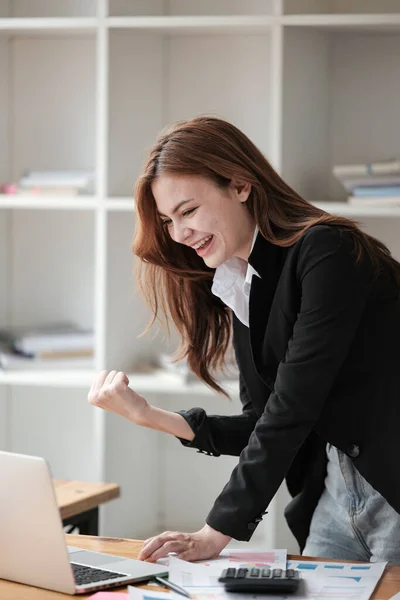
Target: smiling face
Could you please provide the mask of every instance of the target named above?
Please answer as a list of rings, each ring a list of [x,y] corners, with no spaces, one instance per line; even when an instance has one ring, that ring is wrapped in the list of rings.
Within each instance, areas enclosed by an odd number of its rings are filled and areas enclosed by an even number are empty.
[[[211,180],[197,176],[175,175],[162,174],[154,180],[151,187],[160,218],[173,241],[192,247],[194,252],[201,256],[208,267],[216,268],[233,256],[247,260],[250,252],[255,226],[255,222],[245,204],[251,190],[251,185],[232,181],[227,188],[220,188]]]

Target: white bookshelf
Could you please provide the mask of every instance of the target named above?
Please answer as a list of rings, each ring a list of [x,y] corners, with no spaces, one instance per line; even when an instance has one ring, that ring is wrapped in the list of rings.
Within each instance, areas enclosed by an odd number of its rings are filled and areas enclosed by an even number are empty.
[[[289,183],[309,200],[334,213],[349,216],[389,245],[400,259],[400,207],[349,206],[343,190],[331,175],[333,164],[366,161],[400,155],[400,62],[400,0],[168,0],[0,0],[0,181],[17,180],[25,169],[96,168],[96,188],[94,196],[70,197],[0,196],[0,326],[71,319],[96,331],[96,370],[116,368],[130,373],[131,386],[157,405],[173,410],[202,405],[211,413],[240,411],[236,383],[228,384],[234,398],[230,404],[200,384],[187,384],[165,373],[146,375],[135,372],[135,365],[174,347],[176,335],[168,345],[160,336],[138,337],[150,315],[134,288],[130,248],[134,223],[132,189],[148,149],[162,127],[175,120],[211,112],[234,122],[253,139]],[[199,527],[236,461],[232,458],[211,459],[182,448],[175,439],[137,427],[87,405],[86,397],[94,372],[83,371],[0,372],[0,448],[47,456],[55,476],[119,481],[123,497],[101,511],[102,534],[146,537],[164,529],[193,529]],[[281,490],[254,537],[254,543],[296,550],[281,516],[287,492]]]

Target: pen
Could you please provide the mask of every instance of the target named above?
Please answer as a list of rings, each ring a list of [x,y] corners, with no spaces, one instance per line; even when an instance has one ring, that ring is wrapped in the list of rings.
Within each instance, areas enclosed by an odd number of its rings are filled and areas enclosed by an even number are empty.
[[[189,598],[191,598],[191,596],[186,590],[164,578],[156,576],[154,578],[157,582],[179,594],[183,595]]]

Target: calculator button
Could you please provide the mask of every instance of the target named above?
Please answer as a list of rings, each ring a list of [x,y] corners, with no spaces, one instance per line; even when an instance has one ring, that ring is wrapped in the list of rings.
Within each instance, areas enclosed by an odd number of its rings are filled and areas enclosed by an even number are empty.
[[[271,569],[267,568],[263,568],[265,569],[262,569],[262,577],[267,578],[271,577]]]
[[[275,578],[280,578],[282,575],[282,569],[274,569],[272,573],[272,576]]]
[[[292,579],[300,579],[300,571],[295,571],[293,575]]]
[[[289,578],[295,578],[296,574],[295,570],[293,569],[287,569],[286,572],[286,577]]]
[[[236,575],[236,569],[234,568],[229,568],[226,570],[226,574],[225,577],[232,578],[234,578]]]
[[[253,577],[259,577],[260,573],[260,569],[256,568],[252,568],[250,572],[250,576]]]
[[[244,568],[239,568],[237,572],[237,578],[245,578],[248,571],[248,569]]]

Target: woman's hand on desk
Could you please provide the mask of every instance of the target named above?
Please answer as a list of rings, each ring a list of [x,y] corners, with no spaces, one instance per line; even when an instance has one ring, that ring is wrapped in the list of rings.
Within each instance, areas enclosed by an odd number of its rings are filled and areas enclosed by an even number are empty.
[[[177,532],[165,532],[144,542],[143,546],[138,558],[144,560],[151,562],[155,562],[159,559],[165,557],[170,553],[175,553],[180,558],[187,561],[204,560],[218,556],[232,538],[215,530],[206,524],[200,531],[192,534]]]
[[[134,422],[139,422],[149,406],[146,400],[140,395],[129,388],[129,380],[125,373],[114,371],[101,371],[95,377],[92,383],[88,396],[89,403],[97,407],[113,412]]]

